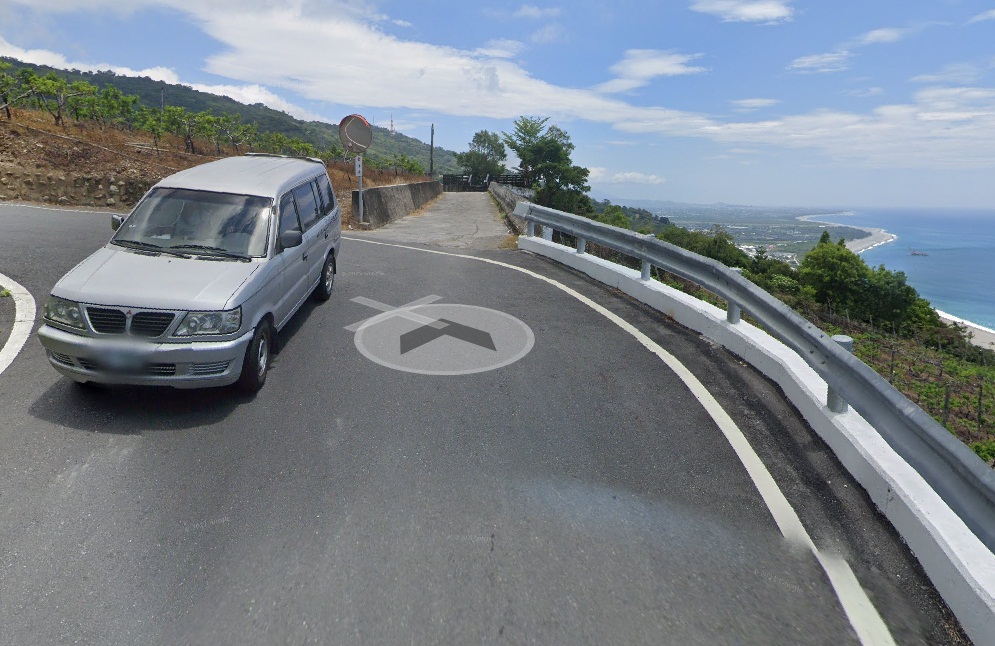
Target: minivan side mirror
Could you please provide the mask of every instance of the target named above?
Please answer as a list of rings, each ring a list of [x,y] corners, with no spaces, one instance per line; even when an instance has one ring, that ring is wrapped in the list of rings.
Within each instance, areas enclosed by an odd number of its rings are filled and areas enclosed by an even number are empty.
[[[284,249],[299,246],[303,243],[302,232],[296,229],[292,229],[283,232],[280,237],[280,241],[281,245]]]
[[[120,228],[126,216],[116,214],[112,214],[112,218],[111,225],[112,230],[116,231]]]

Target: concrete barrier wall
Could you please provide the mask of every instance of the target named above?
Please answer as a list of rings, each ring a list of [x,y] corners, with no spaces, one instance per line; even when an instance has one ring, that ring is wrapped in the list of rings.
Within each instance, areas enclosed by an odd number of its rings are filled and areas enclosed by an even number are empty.
[[[515,193],[507,187],[492,181],[489,186],[490,192],[506,215],[509,222],[515,230],[518,235],[524,234],[526,227],[525,219],[513,215],[517,203],[527,201],[525,198]]]
[[[684,325],[719,343],[779,384],[788,398],[865,490],[912,550],[937,589],[976,644],[989,644],[995,634],[995,557],[913,468],[852,408],[840,415],[826,408],[827,384],[792,350],[763,331],[743,321],[730,325],[724,311],[656,281],[643,281],[639,272],[540,238],[519,237],[519,248],[557,261],[640,300]]]
[[[442,185],[436,180],[416,183],[364,189],[364,220],[370,223],[370,228],[379,228],[392,221],[402,218],[442,194]],[[359,192],[355,189],[352,193],[352,208],[353,220],[359,222]]]

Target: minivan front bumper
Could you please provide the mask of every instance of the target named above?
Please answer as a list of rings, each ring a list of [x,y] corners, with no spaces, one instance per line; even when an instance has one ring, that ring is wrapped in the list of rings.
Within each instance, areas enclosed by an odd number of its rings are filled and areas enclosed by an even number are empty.
[[[252,339],[252,330],[232,341],[194,341],[177,343],[135,342],[126,344],[115,338],[103,338],[78,335],[44,324],[37,331],[52,366],[62,374],[78,382],[154,386],[169,386],[177,388],[203,388],[230,385],[239,379],[247,347]]]

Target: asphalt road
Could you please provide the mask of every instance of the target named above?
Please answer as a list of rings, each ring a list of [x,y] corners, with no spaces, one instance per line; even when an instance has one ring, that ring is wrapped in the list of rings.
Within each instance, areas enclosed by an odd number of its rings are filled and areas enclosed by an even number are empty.
[[[225,390],[81,389],[51,369],[33,337],[0,380],[0,644],[267,644],[271,643],[846,644],[857,640],[824,573],[811,553],[789,547],[731,447],[679,378],[637,341],[575,298],[525,274],[476,260],[345,239],[333,299],[324,305],[307,304],[281,335],[282,348],[264,389],[253,399]],[[899,644],[956,643],[949,615],[908,551],[772,384],[722,351],[655,313],[548,261],[515,251],[469,252],[529,269],[564,283],[632,323],[692,369],[744,431],[820,548],[845,557]],[[351,326],[377,313],[354,297],[396,306],[432,295],[442,303],[493,309],[520,320],[535,334],[530,352],[503,368],[455,377],[402,372],[371,360],[357,347]],[[0,206],[0,271],[29,289],[40,305],[58,277],[108,240],[110,215]]]

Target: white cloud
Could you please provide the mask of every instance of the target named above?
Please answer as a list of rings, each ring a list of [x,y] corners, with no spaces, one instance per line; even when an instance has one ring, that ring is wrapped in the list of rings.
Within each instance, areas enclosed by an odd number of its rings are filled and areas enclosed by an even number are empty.
[[[565,33],[564,28],[558,24],[550,24],[535,31],[531,36],[531,42],[538,44],[549,44],[559,41]]]
[[[787,0],[695,0],[690,7],[693,11],[719,16],[724,22],[751,22],[774,23],[790,19],[794,13]]]
[[[869,111],[818,110],[759,121],[717,119],[706,115],[658,106],[639,106],[593,90],[565,87],[539,79],[512,61],[465,50],[402,39],[379,30],[373,20],[342,12],[302,19],[301,7],[270,8],[266,0],[202,0],[194,5],[176,0],[159,0],[184,13],[218,43],[219,51],[205,62],[206,71],[231,80],[234,87],[291,88],[304,99],[326,102],[350,111],[402,109],[462,117],[509,119],[525,114],[549,115],[555,121],[583,121],[611,125],[625,137],[654,140],[645,135],[704,138],[733,148],[775,147],[808,151],[814,160],[831,159],[854,166],[898,168],[995,168],[995,87],[921,87],[910,99],[879,106]],[[116,0],[79,0],[95,10],[114,8]],[[334,56],[328,56],[328,42],[336,43]]]
[[[632,171],[624,172],[611,172],[602,167],[594,167],[589,169],[590,173],[589,180],[594,183],[605,184],[630,184],[659,185],[663,184],[667,181],[658,175]]]
[[[969,19],[968,24],[972,24],[985,21],[991,20],[995,20],[995,8],[976,15]]]
[[[179,83],[179,78],[173,70],[165,67],[155,67],[136,70],[127,67],[102,63],[93,64],[69,60],[62,55],[48,50],[36,49],[27,50],[16,46],[0,37],[0,56],[10,57],[29,63],[64,69],[77,69],[84,72],[111,71],[118,75],[135,77],[143,76],[167,83]]]
[[[850,59],[852,55],[849,51],[843,50],[821,54],[808,55],[797,58],[788,66],[788,69],[795,70],[805,73],[829,73],[847,70]]]
[[[850,90],[841,93],[845,95],[864,98],[882,95],[886,92],[882,87],[875,86],[873,87]]]
[[[712,139],[732,145],[755,144],[770,144],[793,148],[818,150],[832,158],[865,166],[887,168],[979,168],[995,166],[995,89],[966,87],[953,88],[933,87],[918,91],[911,103],[880,106],[865,114],[828,110],[790,116],[775,121],[711,124],[702,128]]]
[[[855,40],[855,44],[862,46],[873,44],[887,44],[897,42],[913,31],[909,29],[889,28],[879,28],[865,33],[859,36]]]
[[[655,78],[663,76],[677,76],[705,72],[708,68],[691,66],[687,64],[703,55],[699,54],[688,55],[656,50],[634,49],[626,51],[624,58],[609,69],[618,77],[595,87],[597,91],[604,93],[626,92],[646,85]]]
[[[937,72],[915,76],[909,80],[917,83],[942,84],[970,84],[975,82],[981,78],[982,72],[976,65],[969,63],[961,63],[947,65]]]
[[[821,54],[808,55],[797,58],[789,64],[788,69],[797,71],[801,73],[830,73],[844,71],[849,68],[849,64],[854,55],[851,50],[877,44],[889,44],[897,42],[917,30],[910,28],[889,28],[875,29],[864,33],[840,45],[833,51]]]
[[[514,12],[513,16],[521,18],[539,19],[558,16],[561,12],[559,8],[541,8],[534,5],[522,5],[518,10]]]
[[[731,100],[730,103],[740,112],[749,112],[768,107],[771,107],[781,102],[779,100],[766,98],[754,98],[750,99]]]
[[[477,49],[474,53],[480,56],[495,58],[512,58],[518,55],[525,50],[526,45],[520,41],[508,39],[498,39],[487,42],[484,47]]]

